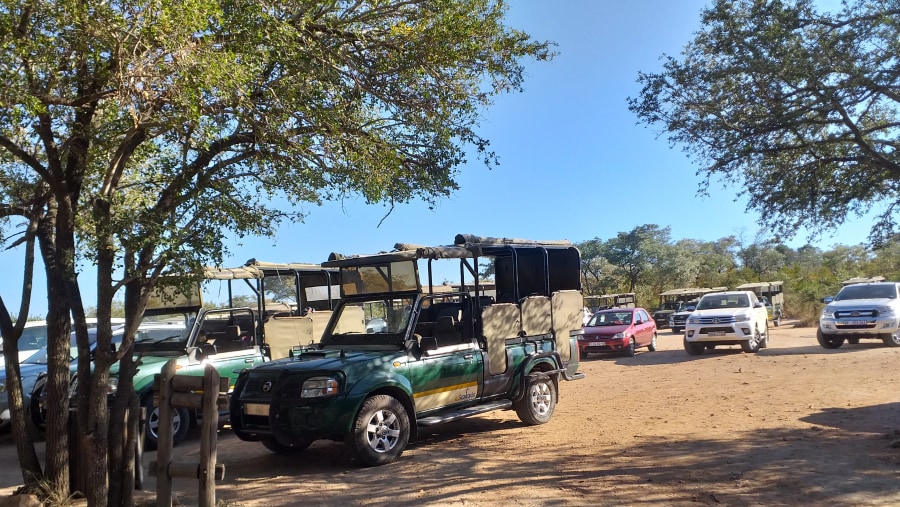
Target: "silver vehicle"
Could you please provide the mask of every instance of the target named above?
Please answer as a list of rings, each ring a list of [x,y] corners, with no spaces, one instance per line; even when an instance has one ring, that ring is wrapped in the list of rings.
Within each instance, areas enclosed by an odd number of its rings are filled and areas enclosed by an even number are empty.
[[[817,338],[821,346],[828,349],[835,349],[840,347],[846,342],[857,344],[860,339],[879,339],[889,346],[900,346],[900,283],[890,282],[854,283],[846,285],[832,298],[828,299],[820,317]]]

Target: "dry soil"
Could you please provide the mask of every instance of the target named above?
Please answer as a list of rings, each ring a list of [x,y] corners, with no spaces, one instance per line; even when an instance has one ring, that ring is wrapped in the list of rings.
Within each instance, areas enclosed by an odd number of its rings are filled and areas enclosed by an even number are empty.
[[[561,383],[559,403],[552,421],[542,426],[524,426],[511,411],[496,412],[428,429],[393,465],[363,469],[350,459],[341,443],[319,442],[297,456],[274,456],[260,445],[239,441],[225,428],[219,433],[218,462],[226,466],[225,479],[217,485],[216,496],[220,506],[354,505],[565,506],[595,505],[737,506],[820,505],[900,505],[900,350],[871,340],[833,350],[822,349],[815,340],[815,328],[795,328],[789,322],[771,330],[770,346],[757,354],[745,354],[737,347],[722,348],[694,357],[683,352],[680,336],[662,329],[657,352],[642,350],[633,358],[596,355],[581,363],[586,379]],[[9,435],[0,438],[0,495],[11,494],[21,481]],[[197,504],[197,482],[180,479],[176,483],[178,504]],[[175,451],[179,460],[197,460],[200,436],[195,432]],[[155,481],[148,477],[142,497],[153,497]],[[145,464],[155,458],[155,453],[146,453]]]

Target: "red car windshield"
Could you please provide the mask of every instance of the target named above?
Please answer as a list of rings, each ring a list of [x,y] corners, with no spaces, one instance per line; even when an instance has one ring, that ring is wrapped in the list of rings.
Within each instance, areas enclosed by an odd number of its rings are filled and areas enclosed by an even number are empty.
[[[632,318],[632,312],[599,312],[593,316],[587,325],[595,327],[606,326],[615,326],[631,324]]]

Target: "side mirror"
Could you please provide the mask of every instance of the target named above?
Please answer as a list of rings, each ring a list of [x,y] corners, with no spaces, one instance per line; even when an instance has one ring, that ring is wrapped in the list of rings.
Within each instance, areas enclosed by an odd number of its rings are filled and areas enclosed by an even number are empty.
[[[420,347],[422,351],[434,350],[438,348],[437,338],[433,337],[422,337],[420,343]]]
[[[822,299],[822,302],[827,304],[833,302],[834,298],[833,296],[827,296]]]
[[[644,324],[644,321],[639,319],[635,323],[635,325],[640,325]]]

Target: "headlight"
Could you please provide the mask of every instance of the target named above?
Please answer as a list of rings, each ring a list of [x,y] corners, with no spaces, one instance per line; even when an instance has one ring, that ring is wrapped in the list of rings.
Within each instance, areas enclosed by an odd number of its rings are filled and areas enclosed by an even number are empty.
[[[822,311],[821,317],[833,317],[834,309],[830,306],[826,306]]]
[[[616,339],[622,339],[626,336],[624,332],[620,332],[618,333],[617,333],[611,338]]]
[[[687,322],[691,324],[695,324],[699,323],[700,319],[700,317],[699,316],[695,316],[691,315],[687,320]]]
[[[875,308],[880,316],[892,316],[894,315],[894,311],[893,307],[889,306],[884,306],[880,307]]]
[[[107,393],[111,395],[111,394],[115,394],[117,392],[118,384],[118,377],[110,377],[108,381],[108,386]]]
[[[746,322],[751,320],[751,316],[747,314],[739,314],[735,316],[735,322]]]
[[[339,384],[337,379],[333,377],[313,377],[303,382],[301,389],[301,398],[311,398],[329,396],[338,394],[339,388]]]

